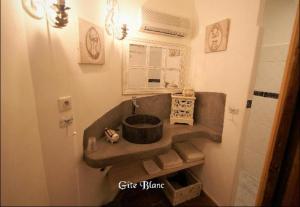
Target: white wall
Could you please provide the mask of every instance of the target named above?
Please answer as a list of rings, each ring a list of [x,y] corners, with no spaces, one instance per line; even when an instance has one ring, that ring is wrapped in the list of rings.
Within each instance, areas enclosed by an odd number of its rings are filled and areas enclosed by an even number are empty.
[[[203,183],[204,191],[220,205],[231,205],[231,195],[233,191],[234,173],[237,161],[239,144],[241,139],[242,125],[245,112],[245,106],[252,73],[258,37],[259,28],[257,23],[260,10],[260,1],[236,0],[225,1],[211,0],[197,0],[195,3],[197,17],[196,19],[199,24],[199,29],[191,44],[192,50],[190,79],[195,89],[201,91],[222,92],[227,94],[223,135],[221,144],[213,143],[206,140],[199,140],[194,142],[198,147],[202,149],[206,157],[206,161],[200,173],[201,178]],[[226,18],[231,19],[228,46],[226,51],[206,54],[204,51],[205,27],[210,24]],[[228,112],[228,106],[239,109],[239,114],[232,117]]]
[[[15,0],[9,1],[1,1],[1,206],[14,205],[49,205],[49,202],[42,153],[35,99],[34,98],[35,94],[33,86],[29,60],[28,55],[24,24],[22,20],[25,14],[20,6],[20,1]]]
[[[103,176],[100,172],[87,166],[82,160],[82,144],[83,130],[103,114],[122,100],[129,97],[122,97],[121,90],[121,59],[122,49],[120,41],[113,41],[111,37],[105,35],[106,45],[106,62],[104,66],[94,65],[77,65],[78,45],[78,17],[82,17],[103,27],[104,23],[106,0],[72,1],[66,1],[72,9],[68,12],[70,20],[68,26],[60,30],[48,27],[45,20],[40,21],[30,18],[21,7],[21,1],[14,0],[5,2],[7,12],[2,13],[1,21],[10,19],[9,29],[1,41],[6,43],[5,48],[1,43],[1,49],[11,50],[4,59],[7,63],[1,66],[4,81],[2,87],[4,97],[13,97],[0,105],[4,107],[2,116],[8,125],[4,125],[0,128],[13,130],[12,126],[17,126],[15,132],[18,136],[6,134],[4,130],[1,135],[4,139],[1,144],[4,163],[21,163],[29,172],[21,175],[19,179],[28,182],[36,176],[37,185],[28,190],[29,184],[17,186],[21,192],[30,193],[37,198],[31,200],[31,196],[21,197],[26,194],[15,194],[15,182],[1,183],[7,195],[7,205],[16,201],[33,203],[48,203],[47,191],[49,195],[49,205],[99,205],[109,201],[115,192],[111,192]],[[134,28],[129,31],[131,35],[163,41],[177,42],[191,46],[191,68],[189,80],[196,89],[202,91],[223,92],[227,94],[227,105],[239,109],[240,113],[231,121],[231,116],[226,109],[222,144],[213,143],[206,140],[198,140],[196,144],[203,149],[206,156],[206,162],[200,172],[205,191],[220,205],[230,204],[230,198],[233,186],[234,171],[236,163],[246,99],[248,91],[258,33],[257,23],[260,1],[236,0],[221,1],[213,0],[190,0],[186,1],[176,0],[119,0],[120,6],[124,19],[134,26],[138,15],[138,9],[144,4],[149,7],[172,14],[193,18],[195,31],[192,36],[192,43],[189,39],[180,40],[166,37],[135,33]],[[228,49],[223,52],[204,54],[205,26],[225,18],[230,18],[231,22]],[[75,121],[72,127],[67,131],[58,127],[58,121],[61,115],[57,108],[57,97],[71,95],[73,100],[73,113]],[[23,137],[25,144],[34,147],[31,164],[24,163],[22,158],[30,155],[24,153],[21,149],[25,149],[15,137]],[[15,166],[5,169],[6,173],[11,173],[6,180],[12,180],[18,175],[16,171],[12,173]],[[26,106],[26,102],[29,108],[21,112],[15,110]],[[23,83],[22,87],[13,90],[16,83]],[[9,146],[18,146],[21,150],[13,151]],[[19,120],[19,114],[32,120]],[[24,125],[28,129],[32,129],[29,134],[24,133]],[[13,110],[8,110],[13,104],[17,104]],[[17,41],[12,34],[18,34]],[[73,131],[77,131],[77,135],[73,136]],[[19,55],[14,55],[17,50]],[[23,93],[22,89],[28,90]],[[21,105],[20,100],[24,100]]]
[[[297,1],[293,0],[267,0],[266,3],[263,18],[263,40],[260,48],[254,87],[254,90],[279,93],[287,55],[294,20],[297,6]],[[241,145],[240,164],[237,175],[237,191],[234,199],[235,205],[255,205],[255,201],[258,189],[259,182],[270,137],[273,121],[278,100],[276,99],[253,96],[253,101],[249,116],[249,120],[246,124],[243,140],[243,144]]]
[[[53,205],[100,205],[110,200],[115,192],[110,191],[105,179],[98,170],[88,167],[82,160],[82,141],[84,129],[107,111],[123,100],[121,86],[122,42],[113,40],[105,34],[106,62],[104,66],[94,65],[77,65],[78,45],[78,16],[101,26],[104,26],[106,0],[72,1],[66,1],[71,8],[69,15],[69,23],[66,28],[56,29],[48,26],[45,20],[35,20],[25,13],[21,5],[21,1],[5,1],[5,12],[1,18],[10,28],[1,41],[6,43],[4,48],[11,51],[4,58],[7,64],[2,67],[5,80],[2,87],[5,97],[13,96],[13,100],[7,99],[7,103],[3,102],[4,120],[15,118],[6,123],[10,125],[0,126],[6,129],[15,130],[16,136],[9,136],[4,132],[2,137],[6,137],[1,145],[4,149],[2,158],[3,162],[12,163],[10,160],[20,163],[28,169],[30,174],[22,174],[18,171],[13,172],[13,167],[6,168],[5,172],[12,174],[0,179],[13,180],[17,175],[28,183],[34,177],[38,177],[37,186],[33,186],[30,192],[36,196],[36,200],[15,193],[15,187],[19,188],[21,192],[25,192],[30,184],[19,182],[20,186],[16,186],[14,182],[8,183],[2,182],[8,199],[3,201],[7,204],[12,204],[19,200],[33,205],[38,202]],[[159,8],[163,11],[168,11],[175,14],[191,17],[192,0],[187,1],[173,0],[164,1],[148,0],[120,0],[120,8],[129,23],[129,26],[135,25],[139,7],[145,3],[149,7]],[[73,112],[58,113],[57,98],[71,94],[73,102]],[[30,159],[36,159],[30,165],[21,158],[26,157],[21,149],[25,149],[16,137],[22,137],[26,144],[36,148]],[[58,128],[59,117],[73,113],[75,119],[74,123],[68,130]],[[130,35],[145,37],[162,41],[167,41],[187,44],[190,40],[182,40],[165,37],[138,34],[131,28]],[[21,110],[25,105],[19,101],[25,98],[31,108],[21,112],[8,110],[13,103],[18,104],[14,107]],[[28,92],[21,90],[25,87],[10,89],[21,82],[28,87]],[[30,135],[23,132],[24,126],[33,130]],[[19,115],[29,118],[33,116],[33,121],[19,119]],[[7,145],[18,146],[18,150],[14,150]],[[9,158],[8,154],[13,154],[14,158]],[[10,143],[3,142],[11,140],[14,142]],[[6,78],[5,73],[12,78]],[[75,130],[78,135],[72,135]],[[32,110],[30,116],[26,114]],[[18,39],[13,36],[17,33]],[[47,190],[49,195],[49,202],[47,195]],[[26,68],[26,73],[22,73]],[[18,70],[25,67],[22,71]]]

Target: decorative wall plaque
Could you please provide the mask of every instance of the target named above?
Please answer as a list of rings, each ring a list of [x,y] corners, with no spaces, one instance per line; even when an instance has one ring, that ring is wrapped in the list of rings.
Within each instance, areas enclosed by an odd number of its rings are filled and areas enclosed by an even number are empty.
[[[228,40],[230,23],[230,19],[226,19],[224,20],[223,20],[213,24],[206,27],[206,36],[205,51],[206,53],[223,51],[227,49],[227,44]]]
[[[103,32],[102,29],[95,25],[82,19],[79,19],[79,32],[80,56],[79,63],[94,64],[104,64],[105,62],[105,53]]]

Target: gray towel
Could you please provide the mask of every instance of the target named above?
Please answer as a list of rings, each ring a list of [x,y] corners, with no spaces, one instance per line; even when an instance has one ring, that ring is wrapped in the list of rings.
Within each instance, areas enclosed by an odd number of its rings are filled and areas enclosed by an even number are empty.
[[[204,158],[204,154],[200,151],[192,144],[188,142],[181,142],[179,143],[175,143],[173,147],[177,152],[183,159],[185,162],[189,162],[203,160]]]
[[[163,169],[167,169],[171,168],[180,167],[183,163],[182,159],[179,156],[174,150],[171,150],[167,152],[167,153],[159,155],[158,158],[158,162],[161,168]]]
[[[157,173],[161,171],[161,170],[155,162],[151,159],[149,160],[147,160],[143,161],[143,165],[146,171],[149,175]]]

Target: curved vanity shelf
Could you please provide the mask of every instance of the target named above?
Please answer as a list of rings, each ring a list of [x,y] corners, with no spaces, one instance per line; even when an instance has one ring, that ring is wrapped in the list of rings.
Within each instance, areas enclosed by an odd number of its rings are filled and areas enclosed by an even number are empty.
[[[205,138],[217,143],[222,142],[222,136],[224,116],[225,109],[226,95],[222,93],[206,92],[195,92],[196,98],[194,112],[194,126],[185,125],[179,124],[171,125],[169,121],[170,114],[171,98],[171,94],[163,94],[139,98],[137,100],[139,106],[137,109],[137,114],[146,114],[155,116],[164,121],[163,124],[163,135],[161,139],[156,142],[148,144],[135,144],[129,142],[121,136],[118,143],[112,144],[105,141],[104,132],[105,128],[118,129],[117,133],[122,136],[122,129],[121,124],[125,117],[131,116],[132,110],[132,104],[131,100],[125,101],[113,108],[88,127],[84,132],[83,142],[84,154],[84,160],[90,167],[97,168],[101,168],[112,165],[117,165],[126,161],[134,162],[150,158],[166,152],[172,147],[172,143],[183,141],[193,138]],[[90,153],[86,152],[89,137],[97,137],[97,151]]]
[[[209,128],[202,125],[196,125],[192,126],[179,124],[173,125],[169,124],[169,119],[164,121],[163,137],[157,142],[150,144],[138,144],[130,143],[122,137],[120,137],[119,143],[111,144],[105,141],[105,138],[97,139],[97,151],[90,153],[85,152],[85,160],[88,165],[94,168],[102,168],[111,165],[127,161],[132,161],[136,160],[147,159],[167,151],[172,147],[172,143],[183,141],[193,138],[204,138],[218,140],[220,139],[221,134],[216,132]],[[118,134],[122,134],[120,130]]]

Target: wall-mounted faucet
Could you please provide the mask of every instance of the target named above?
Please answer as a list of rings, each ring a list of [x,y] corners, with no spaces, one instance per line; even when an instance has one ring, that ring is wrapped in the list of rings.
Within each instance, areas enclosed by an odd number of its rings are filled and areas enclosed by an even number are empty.
[[[137,108],[140,106],[137,104],[137,100],[136,96],[133,96],[132,99],[132,114],[136,114],[136,108]]]

